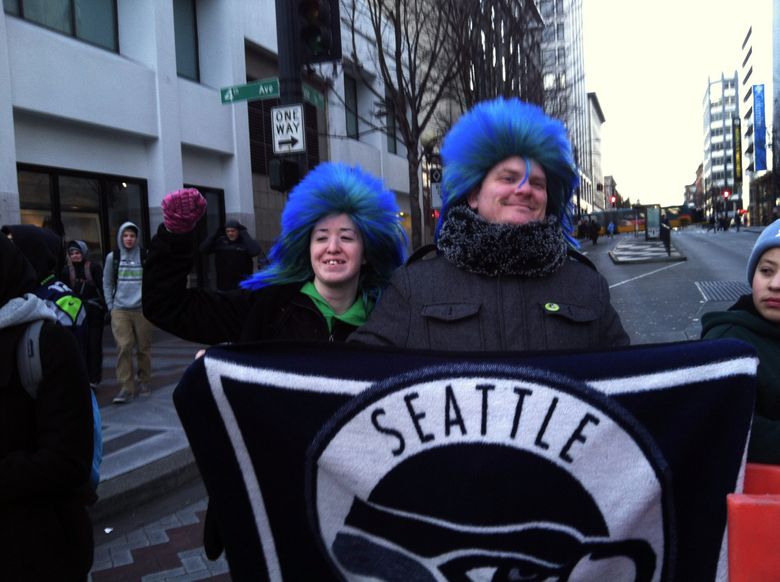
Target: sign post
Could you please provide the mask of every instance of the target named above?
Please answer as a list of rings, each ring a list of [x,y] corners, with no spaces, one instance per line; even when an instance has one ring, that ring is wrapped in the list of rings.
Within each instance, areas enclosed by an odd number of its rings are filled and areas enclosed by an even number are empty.
[[[306,149],[305,140],[305,129],[303,108],[303,104],[294,104],[271,108],[271,112],[273,135],[273,148],[274,154],[282,154],[305,153]]]

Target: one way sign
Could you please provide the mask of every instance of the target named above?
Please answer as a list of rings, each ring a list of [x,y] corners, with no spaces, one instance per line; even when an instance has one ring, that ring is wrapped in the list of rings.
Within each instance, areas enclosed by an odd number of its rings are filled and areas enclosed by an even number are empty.
[[[306,150],[305,141],[303,104],[296,104],[271,108],[271,112],[273,132],[273,150],[275,154],[304,153]]]

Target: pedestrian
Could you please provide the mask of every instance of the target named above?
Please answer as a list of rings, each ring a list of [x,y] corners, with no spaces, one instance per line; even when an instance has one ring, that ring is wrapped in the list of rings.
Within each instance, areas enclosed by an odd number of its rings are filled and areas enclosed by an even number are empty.
[[[105,303],[103,297],[103,269],[99,264],[89,260],[89,251],[86,242],[82,240],[73,240],[67,244],[68,261],[61,278],[68,284],[75,296],[80,299],[85,308],[86,318],[86,362],[91,387],[96,390],[102,379],[103,355],[103,331],[105,319]]]
[[[749,257],[747,268],[747,280],[751,287],[751,294],[743,295],[726,311],[705,313],[702,318],[702,339],[734,338],[746,342],[756,349],[759,360],[756,405],[747,456],[748,461],[757,463],[780,464],[780,220],[776,220],[764,230],[757,240]]]
[[[32,293],[38,284],[35,272],[15,243],[0,235],[0,562],[2,566],[2,579],[7,581],[86,580],[93,561],[92,525],[86,507],[96,500],[89,482],[93,448],[92,408],[88,377],[76,340],[69,331],[56,324],[56,316],[43,300]],[[39,334],[41,381],[32,387],[34,398],[22,382],[17,366],[18,345],[29,322],[44,320]]]
[[[350,337],[350,341],[413,348],[468,351],[584,349],[626,345],[630,342],[610,301],[607,283],[588,259],[575,250],[578,245],[572,234],[571,200],[577,183],[577,173],[565,127],[537,107],[514,99],[499,99],[480,103],[461,117],[445,137],[441,152],[444,170],[443,205],[436,231],[435,256],[421,260],[418,253],[403,267],[397,270],[368,322]]]
[[[734,219],[735,227],[737,232],[741,231],[740,230],[742,220],[741,217],[740,213],[737,211],[735,214]]]
[[[615,225],[613,221],[610,221],[607,227],[607,232],[610,239],[614,238]]]
[[[124,222],[117,231],[117,248],[107,255],[103,277],[103,294],[111,319],[111,328],[117,347],[117,357],[116,374],[121,389],[112,401],[116,404],[123,404],[133,399],[137,392],[142,396],[150,395],[152,326],[143,314],[142,285],[145,253],[140,244],[140,229],[133,222]],[[133,359],[134,351],[136,356],[136,370],[134,374]]]
[[[592,245],[597,245],[597,243],[600,232],[601,227],[595,220],[591,218],[589,225],[589,232]]]
[[[44,301],[55,314],[58,323],[70,330],[76,338],[81,352],[86,362],[88,348],[87,339],[86,311],[81,299],[75,295],[69,286],[59,279],[62,273],[65,258],[62,237],[48,228],[26,225],[4,225],[2,230],[15,244],[32,266],[38,283],[33,293]]]
[[[228,293],[186,288],[187,276],[192,266],[192,248],[195,224],[205,211],[206,201],[196,189],[185,189],[168,194],[162,201],[163,222],[152,242],[144,277],[144,312],[155,325],[186,340],[207,344],[242,341],[273,340],[340,342],[365,321],[394,271],[406,258],[407,238],[401,224],[395,197],[379,180],[356,167],[326,162],[316,167],[291,191],[281,217],[281,233],[270,251],[269,265],[241,283],[241,290]],[[204,529],[204,542],[208,558],[216,559],[223,550],[213,512],[207,511]]]
[[[231,219],[226,222],[225,226],[220,228],[203,242],[199,248],[200,252],[207,254],[214,254],[215,258],[216,282],[217,289],[225,291],[237,289],[240,282],[253,273],[253,258],[258,257],[261,264],[265,264],[265,257],[259,244],[247,231],[246,227],[237,221]]]
[[[660,226],[660,238],[664,246],[667,256],[671,256],[671,231],[672,229],[666,214],[663,214],[661,219]]]
[[[711,230],[715,233],[717,229],[716,226],[716,220],[714,215],[710,215],[708,222],[708,231]]]

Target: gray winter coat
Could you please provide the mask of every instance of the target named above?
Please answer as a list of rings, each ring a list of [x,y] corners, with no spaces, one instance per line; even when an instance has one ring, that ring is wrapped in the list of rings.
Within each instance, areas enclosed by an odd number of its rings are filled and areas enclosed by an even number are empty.
[[[606,280],[592,267],[570,257],[555,274],[540,278],[513,276],[488,277],[459,269],[441,255],[427,260],[418,260],[398,269],[382,295],[368,322],[350,336],[349,340],[367,344],[451,351],[519,351],[604,348],[629,344],[629,339],[611,303]]]

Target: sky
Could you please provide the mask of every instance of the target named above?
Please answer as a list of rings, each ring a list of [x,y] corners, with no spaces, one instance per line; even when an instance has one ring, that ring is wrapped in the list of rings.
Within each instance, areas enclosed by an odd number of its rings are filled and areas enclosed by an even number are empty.
[[[771,0],[657,0],[651,3],[627,0],[583,0],[583,34],[586,84],[587,91],[596,93],[606,121],[602,127],[602,174],[614,176],[619,194],[635,202],[674,205],[683,203],[684,188],[695,181],[697,167],[703,160],[703,102],[709,76],[719,78],[721,72],[731,75],[741,66],[741,47],[748,28],[749,17],[771,23]]]

